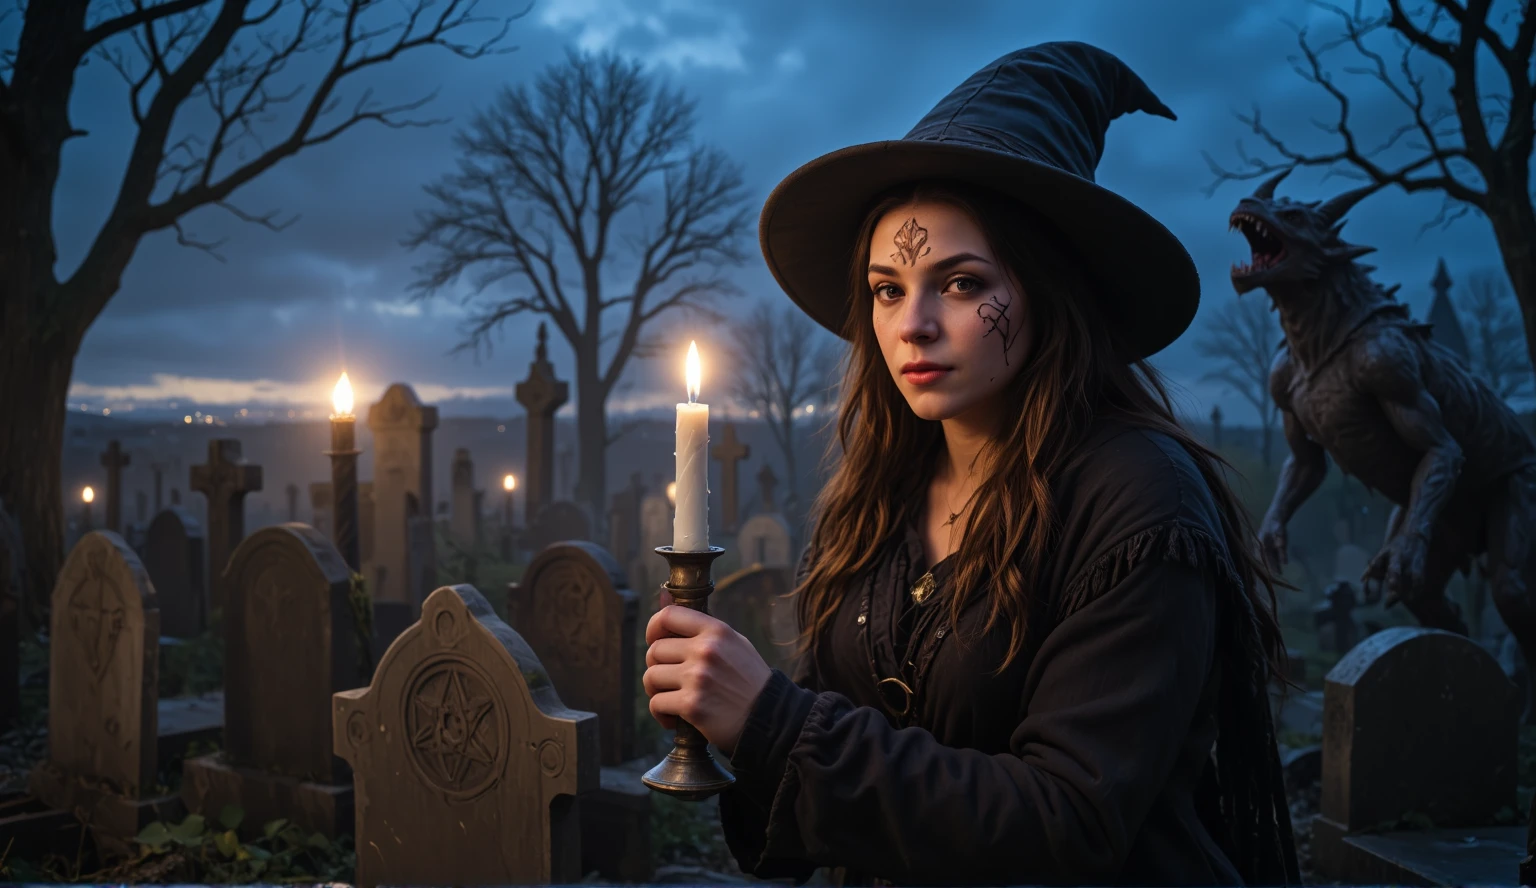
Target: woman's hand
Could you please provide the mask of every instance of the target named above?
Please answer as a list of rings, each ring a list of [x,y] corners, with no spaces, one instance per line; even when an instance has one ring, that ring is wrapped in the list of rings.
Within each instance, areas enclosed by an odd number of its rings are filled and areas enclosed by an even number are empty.
[[[662,608],[649,620],[645,636],[648,646],[643,686],[650,699],[650,712],[664,728],[673,729],[679,716],[693,725],[711,742],[728,756],[734,751],[752,706],[771,675],[771,670],[749,641],[720,620],[685,607],[673,605],[664,596]]]

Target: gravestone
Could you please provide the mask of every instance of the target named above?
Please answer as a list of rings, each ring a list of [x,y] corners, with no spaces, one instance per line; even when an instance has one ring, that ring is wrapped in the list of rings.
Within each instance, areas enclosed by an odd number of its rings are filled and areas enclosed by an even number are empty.
[[[793,567],[793,558],[790,528],[782,515],[774,513],[756,515],[746,521],[738,532],[736,541],[739,549],[741,562],[750,565],[758,564],[768,567]]]
[[[631,474],[630,484],[612,496],[609,517],[609,552],[624,566],[632,562],[639,550],[640,534],[640,509],[645,490],[640,473]]]
[[[641,542],[638,561],[643,567],[643,581],[637,580],[634,589],[639,601],[640,619],[643,623],[659,608],[659,587],[668,579],[668,566],[666,560],[655,552],[655,548],[672,545],[673,538],[673,519],[671,506],[664,493],[652,493],[641,502]]]
[[[436,562],[435,541],[429,535],[425,549],[412,540],[411,522],[424,511],[420,505],[433,503],[433,433],[440,423],[437,407],[423,405],[410,385],[395,382],[369,410],[367,421],[373,437],[373,501],[372,530],[367,536],[370,554],[364,556],[364,573],[372,582],[370,593],[376,602],[398,602],[406,605],[410,619],[414,619],[427,595],[436,587]]]
[[[143,551],[143,564],[155,586],[161,619],[160,630],[162,635],[174,638],[190,638],[198,636],[206,629],[208,616],[207,589],[208,575],[205,562],[205,542],[201,525],[190,512],[179,507],[168,507],[155,516],[146,533]]]
[[[1515,819],[1517,731],[1521,705],[1514,688],[1485,649],[1461,635],[1416,627],[1393,627],[1366,638],[1341,659],[1326,677],[1320,813],[1313,825],[1313,857],[1318,870],[1329,877],[1351,883],[1444,884],[1440,874],[1450,873],[1455,883],[1512,883],[1523,848],[1524,827],[1494,826],[1501,818]],[[1500,843],[1520,846],[1521,852],[1504,856]]]
[[[122,469],[130,463],[130,456],[122,451],[119,440],[109,440],[107,451],[101,455],[100,461],[107,475],[105,513],[105,529],[121,534],[123,529],[122,518]]]
[[[208,463],[191,467],[189,488],[204,494],[207,499],[207,517],[206,530],[208,550],[210,613],[220,612],[224,603],[223,578],[229,556],[244,537],[244,499],[248,493],[262,490],[262,470],[260,466],[245,463],[242,456],[241,445],[237,439],[211,439],[208,444]]]
[[[331,482],[310,482],[309,491],[312,515],[310,524],[323,534],[327,539],[332,538],[333,532],[331,517],[333,507]]]
[[[159,618],[153,587],[137,556],[117,533],[98,531],[87,534],[72,549],[58,577],[51,599],[49,662],[49,757],[32,768],[29,789],[52,809],[77,812],[103,842],[124,842],[155,819],[173,820],[181,807],[176,796],[155,796],[158,748],[158,659]]]
[[[759,485],[760,505],[760,510],[765,513],[774,513],[778,511],[775,492],[778,480],[770,463],[764,462],[757,475],[757,480]]]
[[[785,597],[793,590],[793,570],[788,567],[772,567],[754,564],[721,580],[709,600],[710,612],[751,641],[766,663],[787,673],[792,671],[798,627],[794,601]]]
[[[27,578],[24,543],[20,523],[11,518],[3,502],[0,502],[0,734],[15,725],[20,712],[19,688],[20,682],[19,654],[21,603],[25,594]]]
[[[213,819],[229,804],[246,811],[245,823],[258,830],[263,824],[282,817],[329,838],[352,831],[354,809],[349,770],[333,751],[331,694],[363,686],[367,678],[350,599],[351,571],[336,548],[314,528],[295,523],[263,528],[244,541],[231,558],[228,609],[233,618],[225,652],[225,717],[224,752],[188,760],[184,763],[182,797],[189,810]]]
[[[608,878],[643,882],[651,877],[650,792],[639,779],[654,760],[636,764],[637,602],[617,561],[603,547],[580,541],[549,545],[528,566],[521,582],[509,590],[507,609],[509,622],[531,644],[567,705],[596,714],[600,738],[602,788],[596,795],[582,799],[583,871],[596,870]]]
[[[530,525],[545,507],[555,500],[554,482],[554,413],[568,401],[568,384],[556,378],[553,366],[548,360],[546,324],[540,322],[534,362],[530,363],[528,379],[517,384],[515,391],[516,399],[526,410],[525,523]],[[562,463],[562,475],[566,471]]]
[[[298,510],[299,489],[297,484],[289,483],[285,489],[287,501],[287,521],[291,523],[299,521]]]
[[[424,602],[421,619],[396,640],[378,666],[370,686],[333,695],[334,751],[352,766],[356,796],[356,886],[370,888],[382,884],[545,884],[580,880],[580,830],[575,796],[597,790],[599,745],[596,716],[565,706],[541,663],[522,637],[497,617],[484,597],[471,586],[439,588]]]
[[[722,532],[728,536],[736,532],[740,514],[739,463],[750,456],[750,447],[739,440],[734,422],[726,421],[724,425],[722,441],[711,448],[711,456],[721,463],[721,486],[722,508],[720,523]]]
[[[1343,654],[1353,648],[1358,641],[1358,632],[1353,615],[1357,600],[1352,583],[1345,581],[1337,581],[1324,592],[1324,602],[1314,609],[1314,626],[1320,631],[1329,630],[1324,639],[1326,649],[1334,653]]]
[[[467,448],[458,448],[455,452],[451,468],[451,489],[452,507],[450,531],[457,545],[464,550],[472,550],[478,543],[476,534],[478,501],[476,495],[473,462]]]
[[[558,500],[545,507],[529,530],[528,540],[531,548],[539,549],[556,542],[571,540],[589,541],[592,534],[592,522],[584,506],[570,501]]]

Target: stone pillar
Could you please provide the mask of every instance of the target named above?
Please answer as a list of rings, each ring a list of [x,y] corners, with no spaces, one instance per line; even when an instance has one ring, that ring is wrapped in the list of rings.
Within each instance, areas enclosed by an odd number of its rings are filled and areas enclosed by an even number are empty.
[[[475,494],[473,461],[467,448],[458,448],[455,452],[451,468],[452,491],[451,495],[452,507],[450,529],[456,543],[465,550],[471,550],[476,544],[476,522],[477,498]]]
[[[423,405],[411,387],[397,382],[370,409],[366,420],[373,437],[373,477],[374,525],[370,564],[363,572],[374,583],[373,600],[408,603],[413,616],[433,587],[428,583],[425,587],[409,577],[435,577],[435,548],[413,552],[409,540],[409,522],[422,515],[429,515],[430,504],[434,502],[432,480],[432,435],[439,422],[437,407]],[[413,571],[411,557],[425,560]]]
[[[516,385],[516,399],[526,409],[527,449],[525,472],[525,524],[531,527],[542,508],[554,500],[554,413],[569,400],[568,383],[556,379],[553,366],[548,360],[546,324],[539,325],[535,359],[530,365],[528,378]]]
[[[223,574],[232,553],[244,537],[244,499],[248,493],[262,490],[262,467],[244,463],[240,441],[236,439],[214,439],[209,441],[208,463],[190,468],[189,488],[205,495],[208,505],[206,526],[208,543],[209,597],[211,611],[221,611],[225,600]]]
[[[114,439],[109,442],[106,452],[101,455],[101,464],[107,471],[105,514],[105,528],[114,532],[122,533],[122,468],[128,465],[130,461],[129,455],[123,452],[119,441]]]

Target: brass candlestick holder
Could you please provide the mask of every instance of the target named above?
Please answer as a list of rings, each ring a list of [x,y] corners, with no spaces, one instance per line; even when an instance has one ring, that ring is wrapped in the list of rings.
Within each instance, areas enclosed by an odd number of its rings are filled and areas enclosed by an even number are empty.
[[[712,758],[706,740],[696,727],[678,718],[673,747],[661,761],[643,775],[643,783],[651,789],[685,801],[698,801],[712,796],[731,786],[735,778]],[[668,561],[669,577],[663,588],[671,595],[673,603],[708,614],[708,596],[714,591],[710,564],[726,550],[717,546],[698,552],[677,552],[669,545],[654,550]]]

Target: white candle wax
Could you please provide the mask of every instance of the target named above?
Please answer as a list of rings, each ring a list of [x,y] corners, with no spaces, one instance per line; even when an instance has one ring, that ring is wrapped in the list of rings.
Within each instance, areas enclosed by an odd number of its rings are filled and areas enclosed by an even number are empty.
[[[708,500],[708,404],[678,403],[675,441],[676,479],[673,549],[682,552],[701,552],[709,549],[707,508]]]

